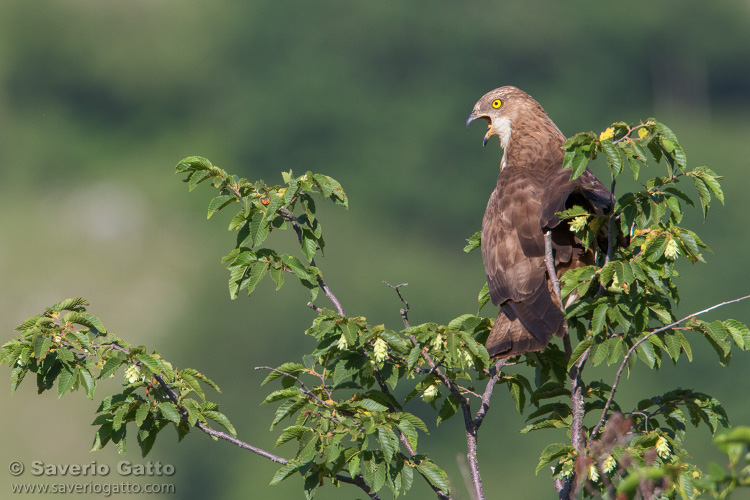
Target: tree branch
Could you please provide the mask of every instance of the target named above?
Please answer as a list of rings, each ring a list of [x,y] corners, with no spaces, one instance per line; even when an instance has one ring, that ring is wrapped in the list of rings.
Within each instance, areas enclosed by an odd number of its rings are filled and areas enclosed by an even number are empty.
[[[382,282],[387,285],[387,286],[395,290],[400,300],[404,304],[404,308],[400,308],[400,314],[403,322],[406,328],[410,328],[408,317],[409,305],[407,301],[403,297],[400,291],[400,287],[408,286],[408,283],[404,283],[397,285],[392,285],[386,281]]]
[[[320,275],[316,275],[316,281],[325,294],[333,304],[338,314],[343,317],[347,317],[340,302],[332,292]],[[302,244],[303,238],[302,231],[298,223],[296,218],[289,210],[284,207],[282,207],[277,210],[286,220],[290,222],[297,236],[299,244]],[[317,267],[314,258],[309,261],[311,266]],[[319,312],[314,305],[308,302],[308,306]]]
[[[584,403],[583,398],[583,384],[581,373],[587,358],[588,350],[569,371],[569,377],[571,392],[571,442],[577,451],[579,458],[582,457],[585,446],[585,437],[583,431]],[[545,249],[545,263],[552,288],[558,299],[561,311],[564,312],[560,286],[555,267],[550,231],[545,231],[544,235]],[[568,500],[571,492],[576,490],[576,474],[574,473],[558,491],[560,499]],[[565,319],[564,328],[564,346],[567,359],[569,359],[572,352],[567,323]]]
[[[305,394],[314,399],[318,402],[321,406],[330,407],[330,405],[324,401],[310,390],[306,386],[299,377],[283,371],[273,368],[269,366],[259,366],[254,368],[256,370],[260,370],[262,369],[271,371],[292,378],[300,384],[300,388]]]
[[[241,448],[268,459],[276,463],[284,465],[289,462],[288,460],[247,443],[222,431],[218,431],[197,420],[195,427],[215,438],[227,441]],[[371,500],[379,500],[379,496],[374,492],[364,479],[362,475],[357,475],[353,477],[338,474],[334,477],[341,482],[354,485],[361,489],[368,495]],[[154,377],[167,394],[169,399],[177,406],[183,420],[187,421],[187,412],[181,405],[177,393],[166,383],[161,374],[154,374]]]
[[[590,434],[592,438],[600,431],[606,420],[607,414],[613,401],[615,393],[617,389],[621,375],[630,357],[638,346],[652,336],[674,327],[692,318],[723,306],[739,302],[750,298],[750,294],[739,298],[723,302],[717,304],[697,312],[691,314],[677,321],[663,327],[658,328],[645,335],[641,338],[629,349],[624,358],[616,373],[613,385],[599,421]]]

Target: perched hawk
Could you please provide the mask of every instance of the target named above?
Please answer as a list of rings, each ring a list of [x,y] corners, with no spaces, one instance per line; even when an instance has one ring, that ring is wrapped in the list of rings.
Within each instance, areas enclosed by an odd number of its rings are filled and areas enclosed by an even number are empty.
[[[489,199],[482,225],[481,251],[492,303],[502,307],[487,340],[486,347],[491,356],[506,357],[544,349],[554,334],[563,336],[565,323],[559,300],[553,292],[544,260],[544,231],[551,230],[555,267],[559,277],[568,269],[591,264],[594,258],[593,252],[585,250],[567,223],[562,223],[555,213],[575,205],[581,205],[592,213],[607,213],[612,205],[611,193],[588,169],[576,180],[570,181],[570,170],[562,170],[565,137],[538,103],[529,95],[514,87],[506,86],[487,93],[477,102],[466,123],[482,118],[490,123],[484,138],[484,146],[492,136],[498,136],[504,151],[496,186]]]

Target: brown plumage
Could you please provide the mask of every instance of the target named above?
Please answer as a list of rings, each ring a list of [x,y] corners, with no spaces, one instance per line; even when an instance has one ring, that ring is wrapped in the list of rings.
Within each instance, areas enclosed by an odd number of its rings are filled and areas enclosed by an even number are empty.
[[[612,204],[610,192],[588,169],[576,180],[570,181],[570,170],[562,170],[564,136],[539,104],[529,95],[514,87],[501,87],[486,94],[478,101],[468,119],[467,124],[480,117],[489,122],[484,144],[494,135],[499,137],[504,151],[496,186],[490,197],[483,220],[481,250],[492,302],[502,307],[486,342],[486,347],[491,356],[506,357],[546,348],[553,334],[563,336],[565,329],[565,321],[558,298],[552,291],[544,260],[544,230],[551,230],[555,267],[559,277],[568,269],[593,263],[593,252],[584,250],[567,223],[562,223],[555,213],[578,204],[592,212],[607,212]]]

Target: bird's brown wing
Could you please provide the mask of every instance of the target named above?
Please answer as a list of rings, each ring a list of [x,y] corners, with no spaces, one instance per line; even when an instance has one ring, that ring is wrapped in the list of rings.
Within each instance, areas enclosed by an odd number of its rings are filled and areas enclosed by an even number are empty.
[[[593,212],[601,214],[609,211],[612,204],[610,192],[588,168],[583,174],[574,180],[570,181],[570,170],[561,169],[548,176],[544,191],[540,222],[542,228],[551,229],[561,223],[555,212],[560,212],[575,205],[580,205]]]
[[[551,291],[546,275],[543,235],[539,221],[542,209],[542,198],[545,186],[544,181],[533,172],[519,168],[509,168],[501,171],[496,188],[490,197],[482,226],[482,254],[491,298],[495,305],[501,304],[502,308],[485,345],[491,356],[510,356],[533,350],[544,349],[553,334],[562,334],[564,318],[559,305]]]
[[[552,244],[555,255],[555,264],[558,270],[558,275],[567,268],[593,262],[593,255],[584,251],[580,241],[576,239],[567,224],[562,224],[555,212],[560,212],[577,205],[582,207],[591,213],[602,214],[609,212],[612,205],[611,193],[590,170],[586,169],[583,174],[574,180],[570,181],[570,171],[566,169],[561,169],[552,173],[547,180],[543,197],[543,205],[541,210],[540,225],[543,229],[552,231]],[[600,243],[606,247],[606,234]]]
[[[542,183],[526,177],[520,169],[506,169],[499,174],[497,187],[490,196],[482,225],[482,257],[488,282],[490,294],[493,304],[498,305],[510,300],[520,301],[532,295],[544,280],[544,246],[539,221],[541,210],[541,197],[544,187]]]

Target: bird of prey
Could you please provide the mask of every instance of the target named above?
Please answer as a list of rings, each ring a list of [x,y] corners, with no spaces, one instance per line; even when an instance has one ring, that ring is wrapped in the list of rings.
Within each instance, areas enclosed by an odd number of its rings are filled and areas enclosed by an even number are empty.
[[[607,214],[613,203],[611,193],[588,169],[577,179],[570,181],[570,170],[562,170],[565,137],[539,104],[529,95],[514,87],[506,86],[488,92],[477,102],[467,120],[466,125],[481,117],[489,123],[483,142],[484,146],[493,135],[499,137],[503,151],[497,183],[489,199],[482,223],[481,251],[492,303],[502,307],[485,344],[492,357],[507,357],[544,349],[553,335],[563,336],[566,330],[560,301],[553,291],[545,263],[544,231],[550,231],[556,272],[560,277],[566,270],[594,263],[593,250],[586,250],[568,224],[557,218],[556,213],[578,204],[592,213]]]

